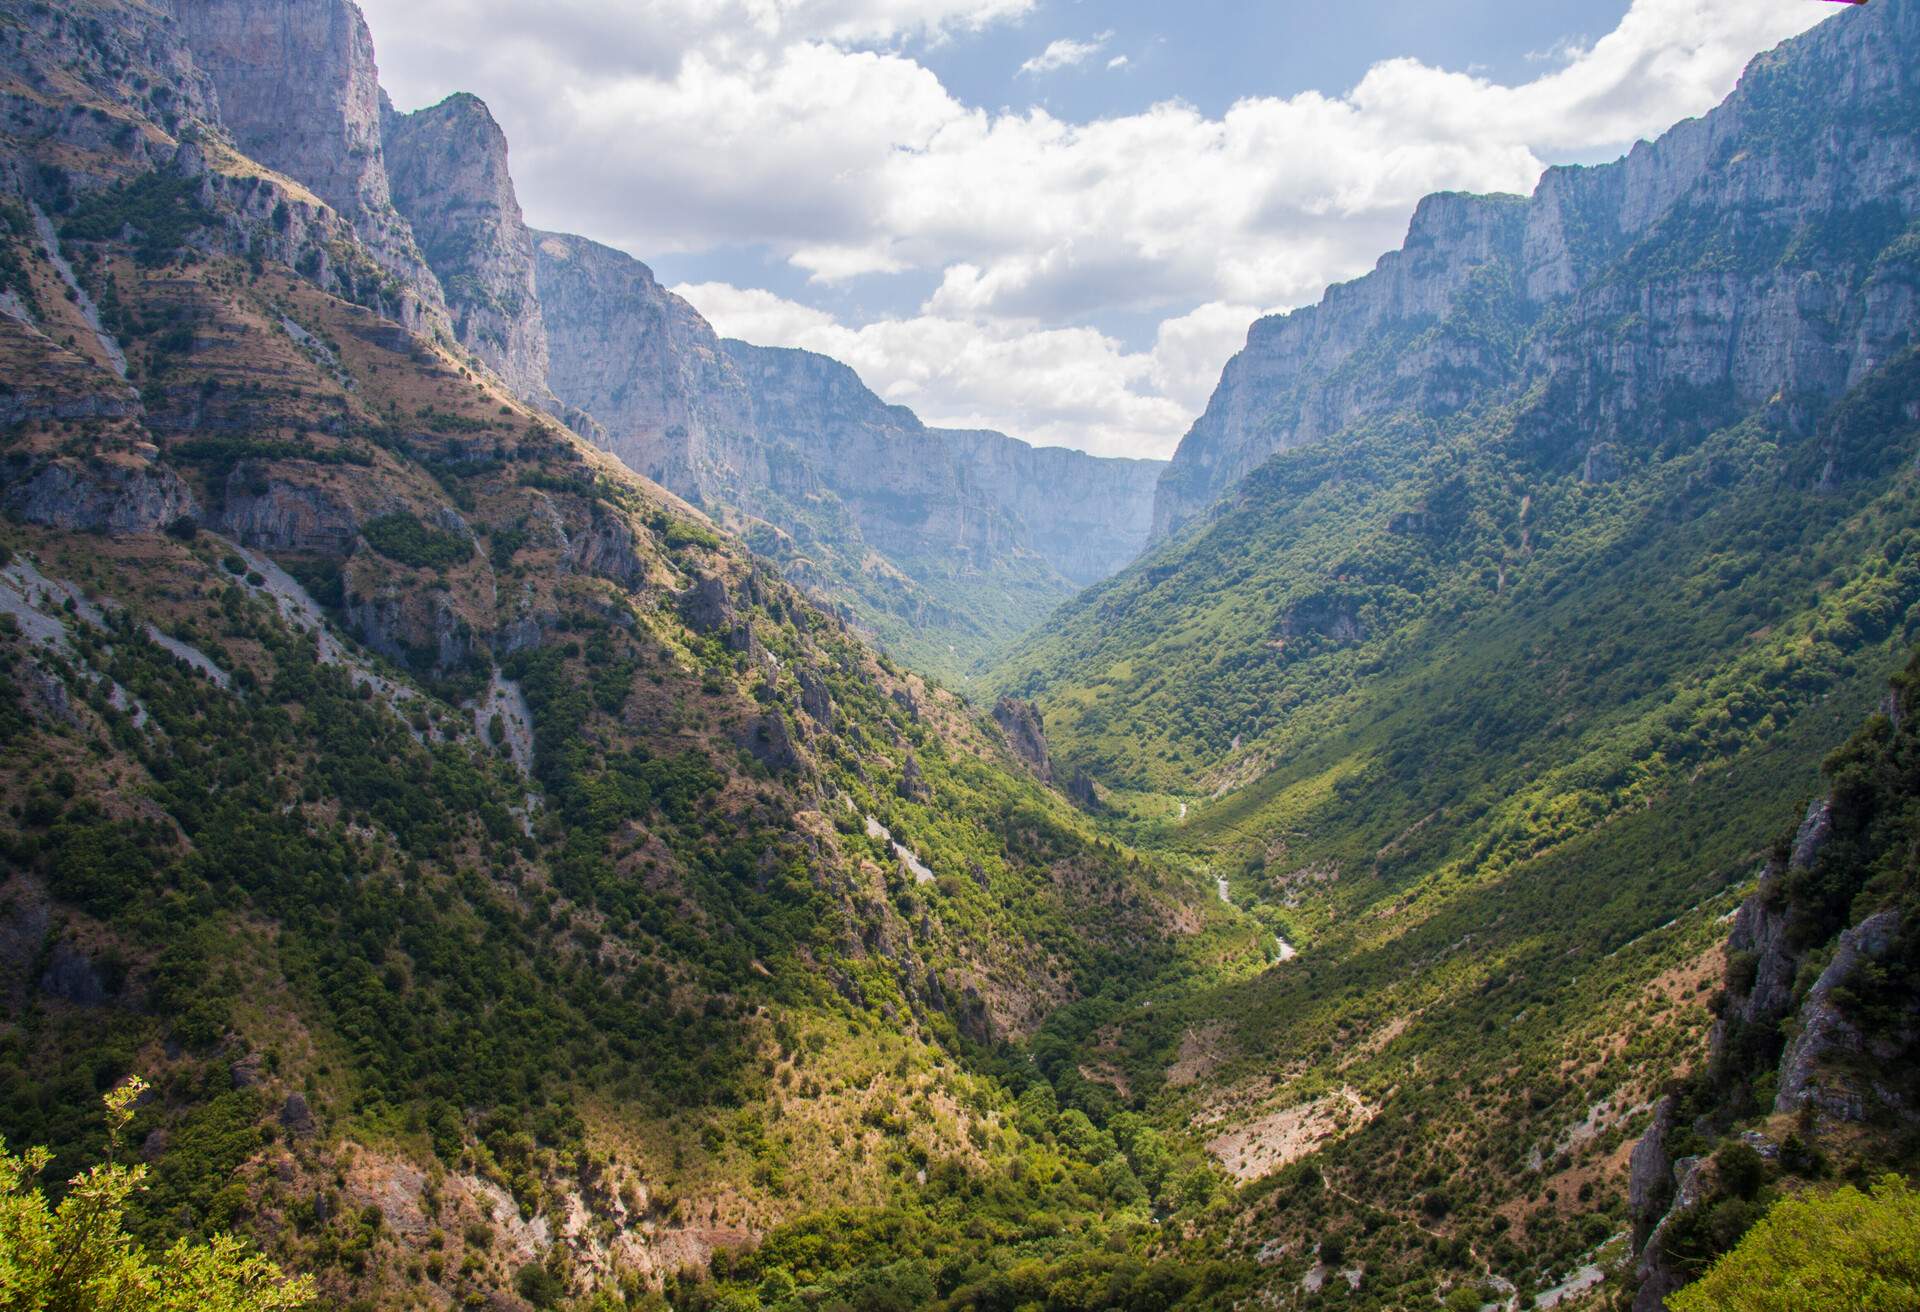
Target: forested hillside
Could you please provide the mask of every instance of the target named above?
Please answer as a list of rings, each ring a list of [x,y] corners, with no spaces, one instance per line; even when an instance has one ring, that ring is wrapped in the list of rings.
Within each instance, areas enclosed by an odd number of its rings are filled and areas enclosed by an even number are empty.
[[[1065,608],[1000,666],[997,689],[1038,702],[1057,769],[1090,773],[1118,834],[1213,869],[1234,899],[1286,943],[1269,972],[1159,1008],[1155,1067],[1208,1073],[1165,1094],[1165,1114],[1189,1122],[1228,1169],[1281,1197],[1261,1226],[1283,1273],[1313,1275],[1312,1243],[1329,1235],[1366,1274],[1362,1305],[1402,1306],[1436,1275],[1545,1289],[1611,1253],[1602,1243],[1627,1229],[1628,1150],[1671,1077],[1702,1062],[1728,917],[1780,830],[1821,789],[1819,763],[1874,708],[1920,632],[1919,367],[1913,349],[1916,93],[1912,6],[1886,5],[1833,22],[1757,60],[1728,104],[1612,166],[1550,171],[1533,198],[1431,197],[1414,220],[1406,248],[1314,308],[1259,325],[1161,485],[1173,534],[1146,558]],[[1214,478],[1211,508],[1179,499]]]
[[[454,344],[436,293],[395,280],[382,250],[304,187],[237,152],[162,13],[99,3],[81,12],[19,4],[6,15],[14,135],[5,245],[5,526],[0,528],[0,765],[5,1024],[0,1036],[0,1128],[9,1144],[50,1146],[49,1188],[102,1150],[99,1096],[135,1074],[153,1083],[126,1133],[151,1171],[127,1216],[143,1244],[237,1230],[318,1282],[327,1305],[390,1307],[648,1297],[783,1220],[831,1206],[866,1208],[879,1225],[899,1199],[1002,1190],[1008,1219],[983,1268],[1106,1245],[1106,1218],[1157,1194],[1177,1209],[1213,1175],[1198,1155],[1171,1148],[1075,1184],[1073,1226],[1046,1218],[1057,1162],[1093,1171],[1085,1142],[1054,1148],[1055,1119],[1015,1101],[1036,1077],[1014,1054],[1057,1008],[1085,995],[1123,996],[1249,944],[1194,877],[1120,848],[1026,775],[984,717],[880,657],[703,517],[527,404]]]

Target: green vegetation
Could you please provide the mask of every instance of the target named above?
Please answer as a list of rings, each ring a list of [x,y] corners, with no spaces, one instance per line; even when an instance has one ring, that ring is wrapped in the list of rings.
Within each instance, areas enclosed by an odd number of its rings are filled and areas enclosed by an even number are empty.
[[[0,290],[12,292],[30,312],[38,318],[41,311],[29,272],[29,261],[38,257],[38,238],[32,221],[24,207],[13,201],[0,202]]]
[[[983,672],[990,654],[1001,651],[1073,596],[1074,587],[1036,555],[1010,551],[998,553],[983,566],[968,556],[949,552],[912,552],[897,546],[883,556],[869,549],[853,511],[829,492],[798,501],[756,488],[755,502],[772,523],[753,519],[739,526],[743,539],[755,553],[773,561],[815,595],[844,611],[875,644],[908,666],[961,687]]]
[[[156,1255],[145,1251],[124,1227],[129,1203],[145,1186],[147,1166],[120,1166],[114,1159],[146,1083],[130,1078],[106,1095],[109,1159],[76,1175],[57,1204],[34,1182],[51,1160],[43,1148],[14,1157],[0,1144],[0,1300],[20,1312],[275,1312],[308,1306],[314,1294],[311,1279],[287,1279],[274,1264],[252,1253],[230,1235],[216,1235],[204,1245],[180,1240]]]
[[[826,1305],[875,1312],[957,1309],[1002,1312],[1033,1306],[1161,1312],[1172,1307],[1229,1307],[1252,1287],[1252,1264],[1226,1260],[1205,1233],[1227,1216],[1227,1201],[1203,1161],[1181,1156],[1140,1115],[1121,1113],[1103,1130],[1078,1110],[1058,1111],[1050,1087],[1032,1084],[1016,1108],[1020,1151],[1002,1170],[985,1175],[957,1160],[926,1164],[927,1183],[903,1203],[883,1209],[837,1209],[797,1219],[775,1230],[751,1254],[715,1263],[713,1284],[676,1283],[668,1289],[673,1306],[692,1309],[764,1308],[776,1312]],[[1196,1233],[1186,1242],[1167,1242],[1161,1234],[1167,1226]]]
[[[1745,407],[1727,389],[1676,389],[1647,403],[1657,422],[1585,414],[1572,382],[1532,382],[1526,354],[1595,361],[1635,329],[1563,311],[1530,321],[1498,264],[1484,267],[1444,318],[1384,332],[1326,384],[1374,400],[1353,428],[1271,458],[1208,515],[1126,571],[1069,603],[998,666],[988,685],[1041,704],[1059,772],[1084,769],[1103,785],[1115,837],[1217,876],[1251,921],[1301,952],[1284,966],[1181,979],[1120,1042],[1062,1023],[1060,1070],[1115,1068],[1162,1124],[1203,1124],[1223,1160],[1277,1135],[1286,1115],[1339,1100],[1368,1114],[1318,1143],[1310,1188],[1256,1159],[1243,1199],[1269,1244],[1300,1255],[1330,1234],[1367,1275],[1351,1306],[1386,1308],[1473,1297],[1495,1275],[1541,1290],[1629,1230],[1618,1152],[1658,1097],[1703,1055],[1722,923],[1787,822],[1821,789],[1820,759],[1869,716],[1920,636],[1920,508],[1913,479],[1920,358],[1899,352],[1836,403],[1807,409],[1788,396]],[[1598,230],[1572,238],[1602,290],[1813,266],[1855,285],[1912,249],[1901,225],[1876,209],[1772,229],[1756,214],[1675,213],[1629,248]],[[1816,907],[1797,919],[1814,947],[1906,887],[1905,746],[1888,743],[1834,758],[1836,795],[1881,797],[1868,845],[1845,844],[1781,890]],[[1763,1181],[1716,1168],[1702,1206],[1670,1227],[1669,1254],[1694,1272],[1736,1241],[1788,1178],[1817,1167],[1819,1150],[1805,1131]],[[1680,1122],[1711,1127],[1681,1151],[1709,1152],[1732,1123],[1770,1102],[1783,1033],[1736,1037],[1741,1068],[1685,1090]],[[1856,986],[1874,993],[1877,1032],[1914,988],[1904,945]],[[1492,367],[1400,377],[1397,362],[1426,350]],[[1204,1057],[1205,1080],[1174,1086],[1161,1072]],[[1304,1255],[1276,1262],[1275,1284],[1309,1274]],[[1590,464],[1597,431],[1613,445]]]
[[[1800,1312],[1841,1307],[1867,1312],[1900,1312],[1920,1306],[1920,1198],[1902,1177],[1888,1174],[1865,1193],[1846,1185],[1828,1194],[1783,1199],[1700,1280],[1668,1298],[1671,1312]]]
[[[399,563],[417,568],[443,569],[466,562],[472,556],[472,542],[463,535],[427,526],[417,516],[407,512],[395,512],[369,520],[361,526],[361,533],[369,545],[384,556]]]
[[[201,180],[189,175],[153,171],[79,197],[59,223],[62,241],[97,242],[119,241],[128,231],[133,234],[132,250],[139,263],[150,266],[167,262],[192,234],[212,223],[215,217],[200,200]]]
[[[1793,830],[1780,832],[1759,895],[1761,908],[1782,927],[1780,950],[1795,954],[1799,964],[1794,1002],[1803,1003],[1845,931],[1884,911],[1899,916],[1893,940],[1878,958],[1862,962],[1828,996],[1828,1004],[1864,1033],[1875,1035],[1880,1061],[1869,1064],[1831,1053],[1819,1067],[1819,1077],[1860,1093],[1864,1125],[1856,1134],[1828,1142],[1811,1110],[1797,1115],[1771,1166],[1734,1133],[1744,1127],[1769,1129],[1786,1041],[1803,1016],[1747,1013],[1760,962],[1749,951],[1731,954],[1721,1001],[1723,1037],[1713,1059],[1675,1089],[1678,1129],[1668,1147],[1673,1156],[1712,1154],[1713,1168],[1699,1188],[1695,1205],[1673,1216],[1662,1236],[1663,1257],[1677,1272],[1697,1276],[1736,1245],[1785,1188],[1810,1186],[1833,1172],[1915,1166],[1915,1145],[1885,1108],[1906,1106],[1920,1093],[1914,1045],[1901,1017],[1920,990],[1920,857],[1920,814],[1920,742],[1910,713],[1920,693],[1920,650],[1894,682],[1890,713],[1873,713],[1847,743],[1827,757],[1827,831],[1816,853],[1792,862]]]
[[[732,526],[839,614],[826,612],[720,532],[454,363],[332,297],[384,305],[402,291],[345,237],[299,257],[310,287],[261,254],[294,220],[271,177],[145,175],[81,194],[60,162],[34,174],[148,401],[22,425],[21,444],[177,474],[208,529],[84,536],[10,520],[0,554],[62,581],[0,627],[0,1129],[46,1149],[0,1159],[0,1303],[37,1307],[485,1307],[810,1311],[1480,1307],[1613,1267],[1642,1229],[1622,1190],[1629,1143],[1671,1097],[1670,1156],[1694,1158],[1693,1207],[1667,1219],[1656,1255],[1702,1283],[1679,1307],[1911,1298],[1914,1196],[1901,1181],[1817,1193],[1917,1159],[1895,1105],[1920,1106],[1908,1026],[1919,983],[1920,698],[1920,354],[1897,355],[1835,402],[1674,387],[1623,420],[1538,364],[1628,352],[1644,326],[1523,304],[1523,270],[1492,260],[1441,318],[1394,324],[1337,371],[1368,417],[1257,469],[1230,502],[1024,640],[990,682],[1043,703],[1061,778],[1088,771],[1105,805],[1086,813],[1013,767],[978,709],[871,653],[842,614],[924,669],[960,675],[1068,593],[1041,560],[881,559],[832,497]],[[1780,276],[1845,301],[1920,252],[1899,211],[1876,203],[1784,224],[1763,210],[1683,207],[1631,240],[1577,207],[1562,215],[1572,262],[1610,297],[1699,277]],[[1902,912],[1893,948],[1822,986],[1826,1004],[1879,1045],[1822,1069],[1871,1112],[1840,1135],[1774,1100],[1792,1021],[1741,1019],[1759,959],[1722,956],[1727,920],[1764,861],[1804,1003],[1863,915]],[[278,481],[364,517],[361,552],[293,522],[285,565],[339,625],[378,595],[399,669],[310,620],[213,527]],[[1790,867],[1781,832],[1823,788],[1833,797],[1828,845]],[[25,252],[22,216],[0,211],[0,248]],[[449,622],[467,651],[431,676]]]

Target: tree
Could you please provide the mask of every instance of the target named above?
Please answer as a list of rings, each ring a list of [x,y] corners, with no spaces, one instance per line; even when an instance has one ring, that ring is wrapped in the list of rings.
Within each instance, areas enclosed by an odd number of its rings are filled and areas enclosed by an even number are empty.
[[[35,1147],[16,1157],[0,1142],[0,1307],[9,1312],[284,1312],[307,1305],[314,1296],[310,1278],[289,1279],[267,1258],[247,1252],[240,1239],[220,1234],[202,1246],[181,1240],[155,1258],[126,1233],[124,1217],[127,1200],[144,1185],[145,1166],[123,1167],[115,1159],[136,1102],[149,1086],[134,1076],[105,1096],[109,1141],[107,1160],[75,1176],[64,1199],[54,1206],[34,1181],[50,1160],[47,1150]]]
[[[1733,1250],[1723,1256],[1700,1280],[1668,1298],[1670,1312],[1792,1312],[1815,1308],[1845,1308],[1858,1312],[1906,1312],[1920,1305],[1920,1196],[1899,1176],[1887,1175],[1866,1195],[1849,1185],[1823,1197],[1788,1198],[1775,1205]]]

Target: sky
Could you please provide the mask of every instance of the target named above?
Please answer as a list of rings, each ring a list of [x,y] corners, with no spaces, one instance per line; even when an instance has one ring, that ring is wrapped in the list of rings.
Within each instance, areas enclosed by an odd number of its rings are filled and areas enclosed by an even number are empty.
[[[874,389],[935,425],[996,428],[1031,441],[1111,455],[1169,457],[1256,317],[1310,303],[1399,245],[1418,198],[1435,190],[1529,192],[1548,164],[1601,162],[1724,99],[1749,59],[1840,9],[1816,0],[1121,0],[541,0],[363,0],[385,86],[403,110],[464,90],[484,98],[507,133],[519,199],[533,226],[580,233],[640,257],[727,336],[824,352],[851,364]]]

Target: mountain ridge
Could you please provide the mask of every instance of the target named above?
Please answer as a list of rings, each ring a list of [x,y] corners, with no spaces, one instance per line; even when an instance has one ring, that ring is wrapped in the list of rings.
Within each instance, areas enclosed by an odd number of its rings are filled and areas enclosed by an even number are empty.
[[[1782,127],[1823,147],[1790,162],[1777,154],[1755,162],[1729,148],[1751,121],[1763,130],[1781,127],[1779,103],[1801,95],[1813,106],[1855,105],[1863,125],[1912,92],[1911,71],[1874,51],[1915,37],[1911,9],[1892,4],[1852,22],[1829,23],[1756,58],[1723,106],[1673,128],[1611,164],[1550,168],[1529,198],[1441,194],[1421,201],[1401,250],[1384,255],[1373,273],[1331,288],[1320,304],[1257,321],[1203,414],[1177,450],[1156,499],[1155,536],[1161,539],[1210,505],[1272,454],[1332,435],[1361,417],[1390,409],[1406,386],[1430,386],[1432,407],[1442,412],[1473,387],[1552,376],[1567,394],[1554,396],[1564,428],[1591,427],[1588,446],[1615,441],[1641,404],[1668,390],[1729,388],[1736,403],[1756,404],[1781,387],[1829,400],[1886,355],[1911,317],[1911,289],[1901,283],[1864,288],[1865,304],[1832,307],[1853,322],[1833,324],[1829,341],[1797,341],[1781,329],[1796,313],[1793,281],[1761,279],[1735,292],[1748,308],[1738,320],[1729,319],[1706,278],[1693,285],[1702,318],[1697,340],[1638,340],[1632,358],[1600,348],[1611,326],[1635,311],[1631,281],[1596,285],[1595,279],[1631,247],[1675,243],[1687,204],[1721,214],[1754,205],[1779,221],[1809,210],[1823,192],[1852,183],[1858,193],[1910,210],[1920,179],[1897,134],[1865,136],[1869,157],[1850,159],[1834,148],[1835,116],[1815,113],[1823,128]],[[1571,312],[1585,328],[1539,338],[1518,358],[1448,326],[1457,298],[1471,288],[1476,271],[1498,263],[1520,319]],[[1389,371],[1358,356],[1384,336],[1402,348]],[[1592,396],[1618,396],[1626,409],[1594,414]],[[1802,162],[1832,176],[1797,177]],[[1571,378],[1586,364],[1607,377]],[[1844,355],[1851,365],[1835,378],[1832,361]],[[1861,338],[1849,356],[1844,340],[1850,331]],[[1817,83],[1804,70],[1813,61],[1822,67]]]
[[[884,643],[955,679],[1093,578],[1130,560],[1144,542],[1146,477],[1136,465],[1115,466],[1087,496],[1076,476],[1101,467],[1096,457],[1017,459],[1027,444],[975,434],[953,436],[966,450],[948,449],[916,418],[871,429],[917,445],[913,459],[891,450],[879,464],[836,463],[829,451],[806,451],[814,475],[793,475],[800,443],[751,419],[742,381],[707,322],[622,251],[526,227],[512,182],[506,137],[480,99],[462,91],[412,113],[399,113],[380,89],[372,39],[357,6],[299,0],[195,0],[180,7],[181,33],[210,84],[209,99],[244,153],[304,185],[346,220],[382,272],[403,324],[456,343],[522,398],[554,415],[682,496],[770,526],[758,540],[831,604],[841,605]],[[882,467],[897,481],[938,489],[938,501],[977,506],[963,521],[867,524],[912,538],[911,559],[895,560],[861,536],[857,515],[833,505],[809,508],[790,495],[795,477],[817,498],[827,483],[872,507],[890,499],[901,512],[919,493],[870,482]],[[991,448],[1007,474],[996,486],[966,473]],[[858,419],[815,414],[802,422],[813,433],[858,427]],[[647,399],[630,390],[639,377],[670,388]],[[278,61],[298,53],[296,79],[280,77]],[[564,246],[570,260],[543,253],[541,244]],[[594,304],[608,297],[629,299],[629,307]],[[1078,513],[1053,523],[1061,504]],[[855,411],[872,409],[849,389]],[[600,335],[618,324],[626,337]]]

